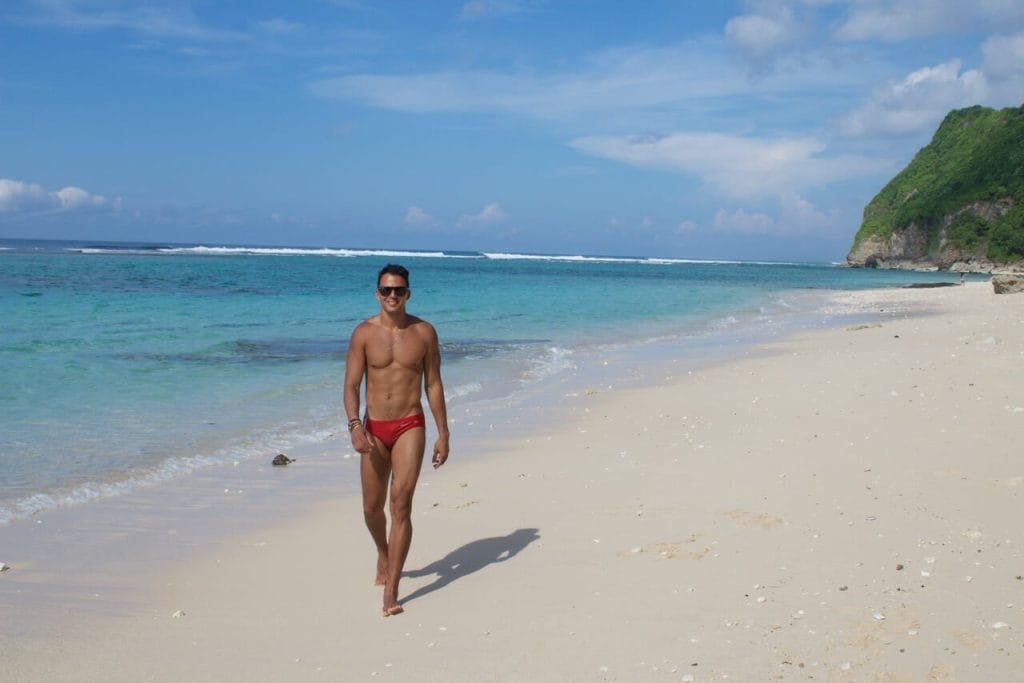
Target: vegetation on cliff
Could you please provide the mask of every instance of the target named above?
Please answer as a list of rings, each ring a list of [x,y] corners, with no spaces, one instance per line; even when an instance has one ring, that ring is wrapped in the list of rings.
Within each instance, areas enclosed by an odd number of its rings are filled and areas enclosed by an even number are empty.
[[[925,231],[932,247],[937,246],[944,227],[946,243],[953,247],[976,252],[995,262],[1012,262],[1024,259],[1024,106],[999,110],[975,106],[950,112],[939,127],[930,143],[919,151],[910,164],[890,181],[866,207],[862,225],[854,240],[854,248],[871,235],[886,238],[913,225]]]

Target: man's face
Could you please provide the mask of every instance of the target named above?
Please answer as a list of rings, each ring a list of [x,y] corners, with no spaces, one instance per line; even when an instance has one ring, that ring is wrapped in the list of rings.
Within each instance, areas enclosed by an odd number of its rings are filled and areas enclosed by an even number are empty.
[[[403,308],[411,293],[404,278],[398,275],[390,274],[385,274],[380,279],[376,294],[377,299],[381,302],[382,309],[389,312],[399,311]]]

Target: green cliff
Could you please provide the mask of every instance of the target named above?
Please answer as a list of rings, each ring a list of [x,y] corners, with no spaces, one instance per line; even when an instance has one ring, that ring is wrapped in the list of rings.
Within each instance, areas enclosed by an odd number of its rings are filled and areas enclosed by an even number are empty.
[[[1024,106],[999,110],[976,106],[948,113],[929,144],[917,153],[911,163],[890,181],[865,208],[863,221],[847,259],[848,265],[861,267],[930,268],[975,271],[1024,268]]]

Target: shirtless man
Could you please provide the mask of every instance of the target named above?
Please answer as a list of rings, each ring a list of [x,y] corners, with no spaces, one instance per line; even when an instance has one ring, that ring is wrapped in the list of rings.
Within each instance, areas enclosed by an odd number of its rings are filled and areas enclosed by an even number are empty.
[[[378,274],[376,297],[380,303],[380,312],[357,326],[352,335],[346,361],[344,401],[353,448],[361,454],[361,477],[365,521],[377,548],[376,585],[384,586],[383,615],[387,617],[404,611],[398,600],[398,583],[412,541],[411,506],[425,451],[425,420],[421,403],[421,386],[425,393],[439,435],[433,449],[432,462],[435,469],[444,464],[449,455],[449,434],[443,385],[440,372],[440,355],[437,333],[431,324],[406,312],[406,304],[411,295],[408,270],[401,266],[388,264]],[[366,380],[366,415],[360,419],[360,388],[365,374]],[[384,506],[387,498],[390,478],[391,531],[388,535]]]

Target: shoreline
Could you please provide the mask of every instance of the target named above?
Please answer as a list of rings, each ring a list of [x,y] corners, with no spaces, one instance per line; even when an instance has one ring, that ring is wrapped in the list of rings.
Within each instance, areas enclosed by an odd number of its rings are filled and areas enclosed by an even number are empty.
[[[102,597],[80,618],[68,612],[67,626],[30,638],[0,631],[7,668],[23,679],[123,680],[189,678],[460,680],[708,680],[820,679],[835,680],[1010,680],[1022,648],[1024,590],[1019,506],[1024,470],[1009,458],[1024,419],[1024,398],[1013,377],[1024,355],[1022,305],[1013,295],[994,296],[987,282],[932,290],[876,290],[838,295],[837,312],[877,317],[864,325],[807,331],[757,344],[735,359],[676,374],[641,389],[603,387],[564,398],[567,421],[535,434],[494,440],[492,453],[424,472],[414,510],[417,529],[401,590],[408,612],[387,621],[379,616],[379,590],[372,585],[372,550],[356,495],[318,503],[168,565],[143,593],[123,596],[127,614],[105,614]],[[4,590],[33,569],[16,566],[0,578]]]
[[[79,470],[76,478],[66,482],[40,485],[0,496],[0,528],[70,507],[87,510],[90,505],[125,496],[136,497],[165,486],[171,487],[197,473],[201,478],[211,472],[261,468],[264,455],[301,450],[326,450],[343,427],[337,409],[322,408],[333,404],[343,371],[334,364],[325,374],[336,377],[337,386],[313,403],[299,404],[299,409],[267,414],[266,407],[252,429],[220,428],[218,420],[200,419],[201,424],[193,421],[173,435],[170,450],[167,443],[146,444],[143,450],[164,454],[158,459],[149,458],[137,463],[130,458],[118,458],[119,440],[102,438],[107,459],[115,465],[107,471]],[[517,401],[520,393],[543,398],[550,387],[544,381],[551,375],[556,383],[572,383],[576,362],[585,363],[605,354],[632,362],[633,350],[666,345],[688,355],[690,342],[699,354],[704,355],[702,338],[730,337],[727,320],[736,328],[749,328],[736,336],[750,337],[758,305],[686,316],[639,331],[631,328],[626,340],[583,334],[579,344],[555,337],[531,356],[504,358],[497,353],[480,378],[480,368],[455,360],[445,367],[455,384],[449,384],[450,401],[468,409],[467,414],[478,415],[484,405],[499,413],[505,401]],[[14,480],[31,478],[31,470],[14,470]],[[36,452],[15,460],[31,463],[40,456]],[[783,317],[787,312],[778,310],[773,317]],[[200,439],[193,430],[203,430]]]
[[[51,533],[66,537],[90,536],[81,546],[89,552],[74,561],[74,572],[101,563],[104,553],[119,552],[110,541],[136,543],[155,533],[177,534],[177,527],[197,528],[196,520],[185,518],[174,510],[200,508],[217,518],[216,531],[197,541],[200,545],[216,541],[221,536],[244,532],[255,526],[247,517],[268,517],[261,509],[268,504],[275,507],[275,514],[286,514],[297,506],[293,496],[331,481],[332,493],[354,491],[358,485],[358,460],[350,448],[342,424],[333,433],[318,439],[302,439],[286,449],[272,443],[251,449],[256,453],[208,456],[216,461],[177,476],[158,476],[164,465],[136,480],[86,483],[92,495],[45,501],[30,512],[19,511],[15,518],[0,522],[0,546],[31,549],[23,554],[36,559],[36,553],[58,543],[38,525],[58,529]],[[567,351],[561,368],[550,373],[542,367],[538,375],[521,381],[519,388],[480,399],[449,401],[450,421],[459,434],[460,446],[469,452],[488,452],[496,438],[506,440],[525,431],[546,428],[563,415],[565,402],[595,388],[603,391],[616,386],[658,383],[665,373],[720,363],[761,343],[807,327],[807,319],[816,317],[823,293],[792,291],[785,293],[790,302],[773,301],[774,314],[757,316],[757,307],[701,318],[675,329],[613,344],[600,342]],[[133,508],[141,510],[147,521],[136,526],[136,537],[122,535],[114,540],[95,533],[105,525],[120,526],[119,515],[131,517]],[[268,464],[279,451],[303,461],[300,466],[278,469]],[[139,570],[148,571],[152,550],[140,553]],[[50,493],[39,493],[31,498],[51,499]],[[434,438],[432,425],[428,424],[428,442]],[[331,496],[313,491],[312,495],[324,499]],[[556,356],[562,351],[557,345],[550,350]],[[224,497],[238,499],[224,504]],[[112,492],[93,492],[108,487]],[[234,523],[224,518],[235,514]],[[814,326],[834,324],[817,321]],[[8,561],[18,559],[7,552]]]

